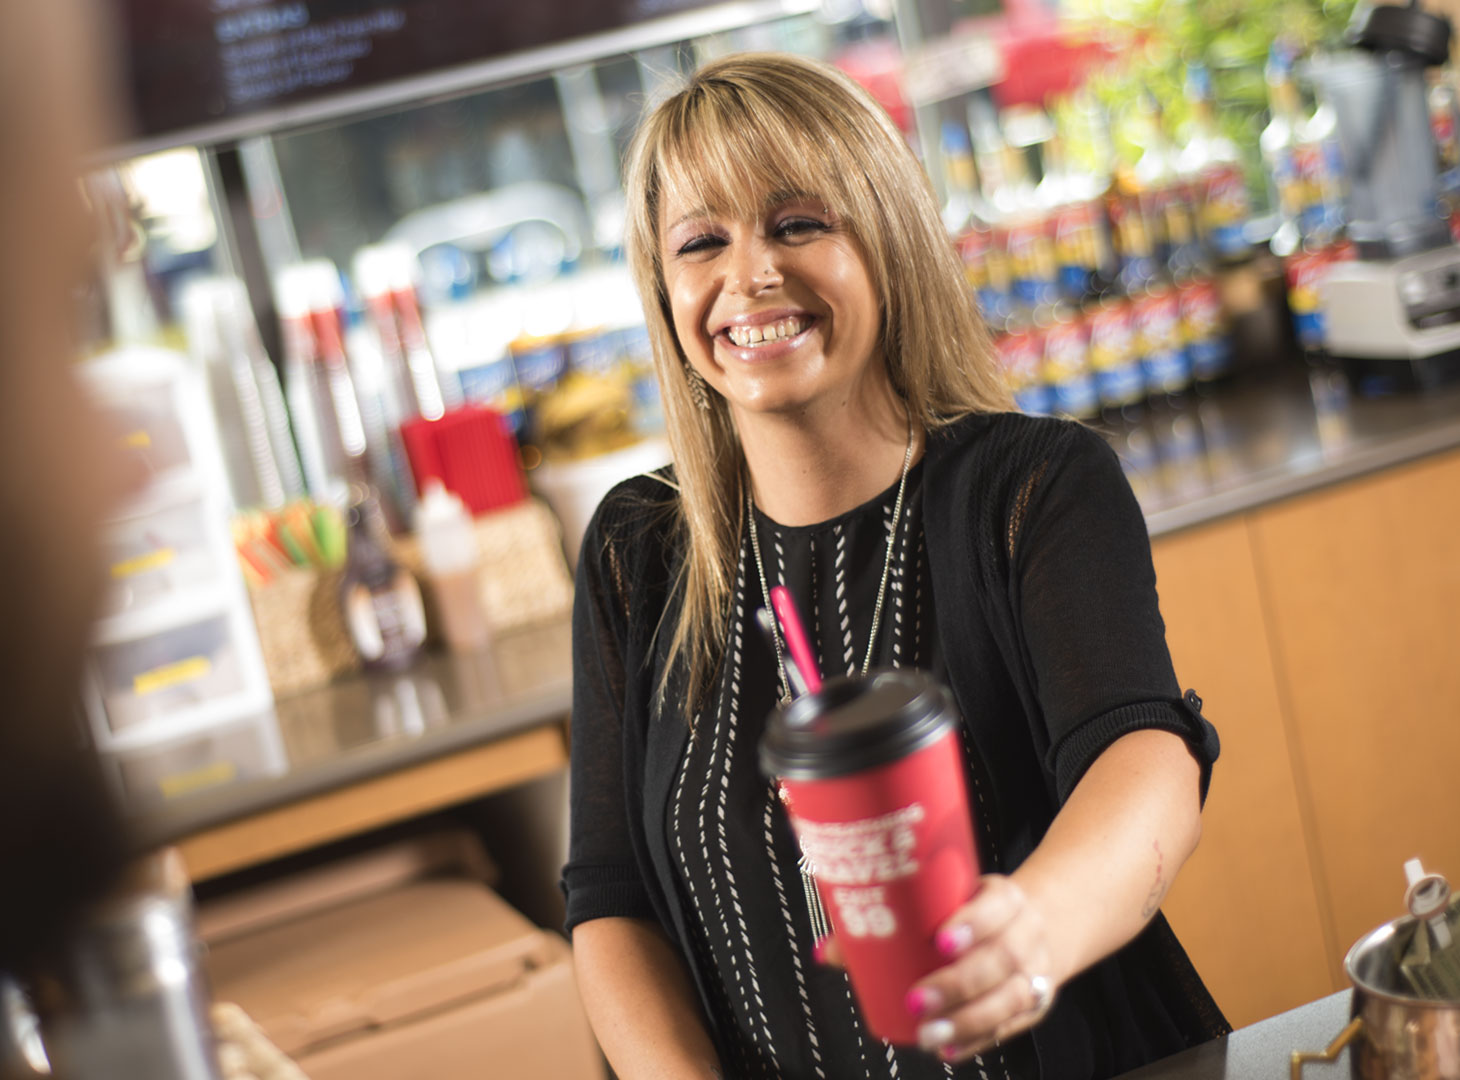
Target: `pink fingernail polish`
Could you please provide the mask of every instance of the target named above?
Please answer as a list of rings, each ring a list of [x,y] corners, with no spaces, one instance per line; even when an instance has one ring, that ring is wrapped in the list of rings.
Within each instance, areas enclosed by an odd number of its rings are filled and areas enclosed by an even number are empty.
[[[920,987],[912,989],[906,996],[905,1003],[908,1012],[915,1017],[920,1017],[940,1007],[942,1003],[941,995],[935,990]]]
[[[952,958],[964,952],[974,944],[974,936],[971,928],[965,924],[959,924],[941,931],[935,936],[935,946],[942,955],[948,958]]]

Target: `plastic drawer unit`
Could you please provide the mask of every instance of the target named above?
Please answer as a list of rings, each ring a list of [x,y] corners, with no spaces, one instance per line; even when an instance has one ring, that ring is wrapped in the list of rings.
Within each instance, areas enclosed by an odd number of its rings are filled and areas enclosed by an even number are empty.
[[[231,783],[266,777],[284,772],[287,760],[278,728],[271,714],[215,727],[198,734],[182,736],[136,750],[111,755],[121,788],[130,803],[141,809],[153,809],[172,799]]]
[[[221,606],[208,610],[205,604],[203,612],[154,628],[152,623],[105,624],[92,648],[91,693],[105,714],[107,739],[113,748],[122,748],[130,731],[134,743],[140,734],[160,738],[197,730],[219,722],[269,710],[272,701],[255,647],[248,650],[252,624],[240,624],[237,611]]]
[[[103,550],[111,581],[105,603],[107,616],[143,610],[200,591],[221,589],[232,569],[220,556],[220,531],[223,527],[215,508],[205,501],[192,483],[174,484],[128,506],[126,510],[112,520],[103,537]]]

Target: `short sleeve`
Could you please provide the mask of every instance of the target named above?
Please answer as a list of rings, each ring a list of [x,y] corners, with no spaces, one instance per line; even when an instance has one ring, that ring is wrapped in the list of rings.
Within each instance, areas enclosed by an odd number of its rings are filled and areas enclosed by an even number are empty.
[[[566,899],[566,931],[590,919],[615,916],[656,918],[635,854],[627,798],[625,707],[626,696],[625,653],[627,614],[621,549],[610,541],[602,506],[585,536],[577,569],[573,617],[573,692],[571,732],[569,851],[561,882]]]
[[[1062,452],[1056,452],[1026,480],[1009,533],[1023,639],[1049,739],[1046,765],[1054,773],[1059,800],[1063,803],[1098,754],[1127,732],[1150,728],[1168,730],[1184,738],[1201,767],[1201,795],[1204,800],[1219,745],[1214,727],[1203,718],[1196,694],[1182,695],[1173,670],[1157,598],[1156,581],[1144,517],[1113,451],[1096,432],[1075,427]]]

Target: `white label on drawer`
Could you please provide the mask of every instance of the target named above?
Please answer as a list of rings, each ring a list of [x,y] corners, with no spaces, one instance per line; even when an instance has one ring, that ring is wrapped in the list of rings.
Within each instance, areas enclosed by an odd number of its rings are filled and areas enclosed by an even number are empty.
[[[172,686],[206,677],[211,671],[211,660],[206,656],[194,656],[138,674],[133,679],[134,692],[140,696],[160,691]]]
[[[160,548],[154,551],[112,564],[110,568],[111,576],[115,579],[122,579],[142,573],[163,568],[175,561],[176,553],[173,548]]]

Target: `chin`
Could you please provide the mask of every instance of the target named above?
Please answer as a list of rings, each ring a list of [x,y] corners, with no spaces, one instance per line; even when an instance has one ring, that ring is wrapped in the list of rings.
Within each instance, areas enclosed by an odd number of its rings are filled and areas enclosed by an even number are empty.
[[[786,373],[792,377],[757,380],[750,386],[731,384],[730,393],[724,395],[731,406],[732,412],[741,412],[750,415],[779,415],[801,413],[821,402],[827,402],[842,390],[816,384],[816,380],[804,378],[804,373]]]
[[[758,395],[750,399],[729,399],[732,413],[747,416],[793,416],[803,414],[816,400],[813,395],[777,392]]]

